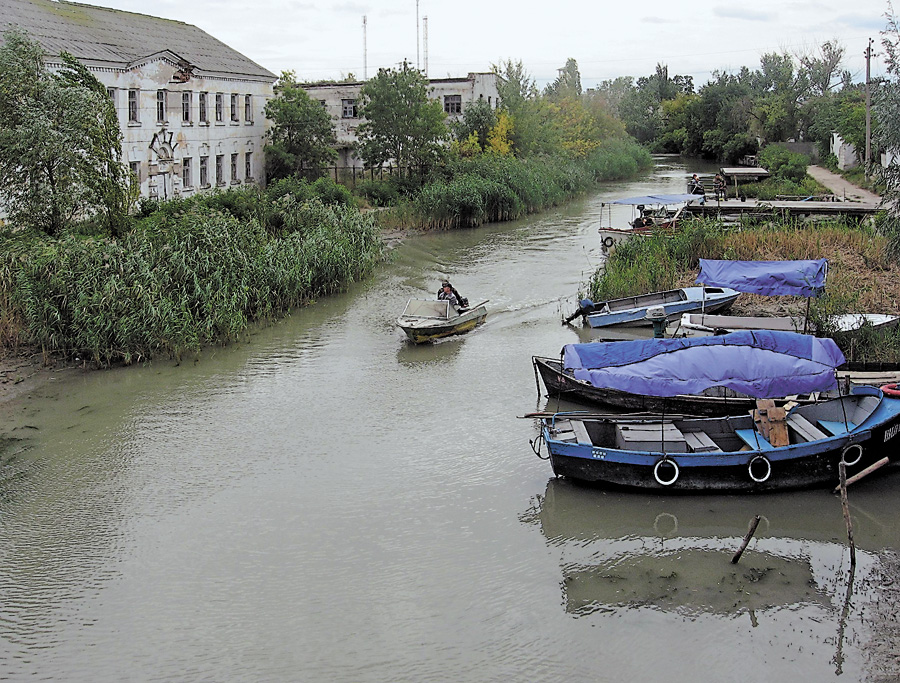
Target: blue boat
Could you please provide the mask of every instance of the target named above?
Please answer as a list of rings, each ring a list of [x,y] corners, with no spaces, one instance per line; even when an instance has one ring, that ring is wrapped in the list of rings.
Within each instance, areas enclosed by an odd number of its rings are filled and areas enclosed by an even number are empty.
[[[615,350],[597,348],[603,359],[571,359],[575,376],[592,384],[630,393],[666,397],[700,393],[714,387],[723,387],[757,399],[755,411],[742,415],[707,418],[660,414],[647,417],[599,415],[565,412],[542,418],[541,433],[555,475],[591,483],[665,492],[742,492],[773,491],[838,485],[838,465],[843,460],[849,476],[864,475],[900,458],[895,440],[900,430],[900,401],[871,386],[855,387],[848,395],[786,409],[775,405],[774,399],[794,395],[838,390],[835,370],[845,359],[833,341],[789,332],[748,331],[719,336],[688,339],[653,339],[613,344]],[[689,355],[675,351],[693,346]]]
[[[733,289],[720,287],[687,287],[682,288],[604,301],[595,303],[589,299],[583,299],[579,304],[579,309],[564,322],[570,321],[580,314],[586,324],[593,328],[616,326],[649,326],[654,321],[646,315],[650,309],[661,308],[667,318],[678,317],[685,313],[700,311],[708,313],[716,313],[728,310],[741,293]]]

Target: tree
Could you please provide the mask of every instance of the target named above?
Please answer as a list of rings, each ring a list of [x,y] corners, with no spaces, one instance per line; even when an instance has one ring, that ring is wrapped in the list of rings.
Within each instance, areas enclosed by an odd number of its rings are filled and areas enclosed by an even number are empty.
[[[552,83],[547,86],[544,94],[552,101],[559,102],[565,99],[575,99],[581,97],[582,91],[580,73],[575,59],[569,58],[563,68],[559,69],[559,75]]]
[[[900,228],[897,224],[897,218],[900,214],[900,99],[900,25],[892,7],[892,3],[888,1],[887,24],[886,30],[882,32],[882,42],[885,52],[885,59],[889,78],[884,81],[876,91],[874,102],[874,113],[879,125],[875,133],[875,140],[879,146],[888,156],[889,162],[881,168],[879,175],[885,186],[884,197],[890,201],[892,209],[892,242],[895,254],[900,253]]]
[[[489,134],[497,122],[496,113],[483,97],[465,106],[461,120],[453,125],[453,133],[457,141],[463,141],[468,139],[474,134],[475,140],[481,149],[485,148]]]
[[[332,119],[320,103],[311,99],[304,89],[296,85],[294,71],[283,71],[276,85],[276,96],[265,104],[265,115],[273,124],[267,135],[272,142],[264,147],[268,178],[275,179],[302,175],[304,170],[317,170],[337,158],[336,146],[337,140]]]
[[[806,70],[811,92],[817,95],[825,95],[830,93],[836,82],[844,81],[841,66],[846,49],[836,40],[830,40],[819,46],[817,54],[807,50],[797,55],[798,62],[802,68]]]
[[[58,77],[51,75],[44,66],[44,50],[21,30],[11,29],[5,33],[0,53],[0,191],[8,216],[14,224],[41,230],[51,235],[57,234],[76,219],[104,210],[112,211],[119,200],[112,196],[124,188],[111,188],[110,183],[120,182],[122,175],[112,169],[120,156],[115,147],[118,137],[107,119],[110,103],[104,87],[102,95],[94,82],[85,87],[85,72],[73,67],[74,59],[67,62],[68,70]]]
[[[444,123],[445,115],[440,101],[428,99],[429,85],[424,75],[404,61],[399,69],[379,69],[378,74],[363,85],[360,94],[361,105],[360,114],[365,120],[357,129],[359,154],[369,168],[393,161],[400,165],[421,167],[429,165],[438,158],[442,150],[441,143],[447,136],[447,129]]]
[[[89,127],[86,141],[88,156],[93,159],[96,166],[96,175],[90,175],[83,180],[92,188],[96,200],[103,209],[107,229],[114,236],[122,235],[127,227],[129,213],[139,197],[139,184],[123,161],[122,148],[122,135],[114,105],[103,84],[69,53],[64,52],[60,55],[64,65],[57,77],[67,87],[84,88],[94,93],[98,102],[96,113],[96,124]]]

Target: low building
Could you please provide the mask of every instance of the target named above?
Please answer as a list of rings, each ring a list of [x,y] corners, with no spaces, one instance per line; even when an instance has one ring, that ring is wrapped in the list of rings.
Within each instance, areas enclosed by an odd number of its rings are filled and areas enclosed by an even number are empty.
[[[337,164],[346,167],[362,167],[362,161],[355,155],[356,132],[359,125],[363,120],[359,115],[358,101],[364,81],[340,82],[330,82],[300,84],[311,98],[318,101],[324,106],[335,122],[339,158]],[[493,73],[470,73],[464,78],[430,79],[431,97],[440,101],[449,119],[459,119],[468,105],[478,100],[486,100],[491,108],[497,108],[499,101],[497,86],[497,75]]]
[[[123,157],[139,181],[142,197],[167,199],[215,188],[264,183],[265,102],[273,96],[274,74],[195,26],[172,20],[59,0],[0,0],[0,31],[14,26],[23,30],[45,50],[50,71],[60,67],[59,53],[68,51],[91,71],[107,88],[117,110],[123,137]]]
[[[844,170],[854,168],[859,165],[858,155],[854,145],[843,140],[839,133],[833,131],[830,147],[830,151],[837,159],[837,169]]]

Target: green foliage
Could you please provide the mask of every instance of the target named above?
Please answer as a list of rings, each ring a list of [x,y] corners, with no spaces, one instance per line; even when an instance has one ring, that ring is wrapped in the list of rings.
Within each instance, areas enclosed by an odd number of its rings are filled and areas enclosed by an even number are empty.
[[[4,103],[0,107],[0,194],[11,222],[19,226],[39,229],[51,235],[57,234],[77,219],[105,210],[110,229],[119,233],[126,218],[122,212],[131,203],[130,178],[120,166],[119,134],[105,89],[71,58],[64,58],[66,65],[60,76],[54,77],[45,69],[43,49],[22,31],[9,29],[0,48],[0,92]]]
[[[304,89],[295,84],[293,71],[284,71],[276,85],[276,96],[265,104],[265,115],[273,124],[267,135],[271,141],[264,149],[266,158],[267,178],[276,179],[301,174],[307,170],[318,171],[322,166],[332,162],[338,157],[335,147],[337,141],[333,123],[325,108],[318,102],[311,99]]]
[[[358,182],[355,191],[360,196],[366,199],[372,206],[379,207],[384,207],[389,206],[397,202],[400,196],[396,185],[389,180],[369,179]]]
[[[772,176],[780,180],[787,180],[797,183],[802,182],[806,175],[806,170],[810,162],[809,158],[805,155],[793,152],[780,145],[768,145],[760,152],[759,159],[760,165],[769,171]]]
[[[301,201],[287,193],[274,203],[284,231],[272,238],[254,217],[243,221],[208,205],[186,204],[173,211],[153,213],[122,239],[86,238],[69,235],[49,240],[22,233],[0,236],[0,293],[0,304],[23,321],[29,342],[39,344],[47,351],[87,355],[100,365],[122,360],[127,363],[156,356],[178,356],[199,351],[204,344],[223,343],[240,337],[251,320],[275,316],[316,296],[333,292],[370,272],[382,254],[382,244],[373,218],[345,206],[326,206],[317,200]]]
[[[485,99],[481,98],[467,105],[464,110],[461,119],[452,125],[453,135],[456,141],[464,141],[475,135],[478,146],[482,149],[486,149],[488,142],[488,136],[497,123],[497,116],[495,111]]]
[[[576,160],[559,157],[535,157],[524,159],[492,154],[457,160],[446,169],[444,175],[436,177],[422,188],[415,201],[415,207],[422,220],[432,227],[446,228],[475,226],[487,222],[509,220],[561,203],[578,194],[586,191],[600,181],[627,177],[652,164],[649,154],[634,142],[626,139],[611,139],[606,141],[585,158]]]
[[[377,167],[391,161],[403,167],[429,168],[442,156],[443,149],[440,143],[448,136],[444,122],[445,116],[441,103],[428,97],[429,89],[428,78],[404,61],[399,69],[380,69],[377,75],[365,83],[360,92],[360,116],[365,119],[357,129],[359,154],[368,167]]]
[[[558,102],[567,99],[577,99],[581,97],[582,93],[581,78],[577,63],[575,59],[569,58],[563,68],[559,70],[559,74],[557,78],[546,87],[544,95],[552,101]]]

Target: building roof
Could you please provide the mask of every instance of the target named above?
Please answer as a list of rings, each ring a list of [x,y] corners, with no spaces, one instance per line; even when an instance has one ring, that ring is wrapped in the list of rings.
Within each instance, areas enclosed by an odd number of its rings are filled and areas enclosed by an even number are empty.
[[[63,51],[67,51],[87,65],[126,68],[148,57],[168,51],[188,62],[199,75],[239,76],[256,80],[274,81],[277,76],[195,26],[177,21],[61,0],[0,0],[0,31],[6,31],[12,24],[23,29],[52,56],[57,56]]]

